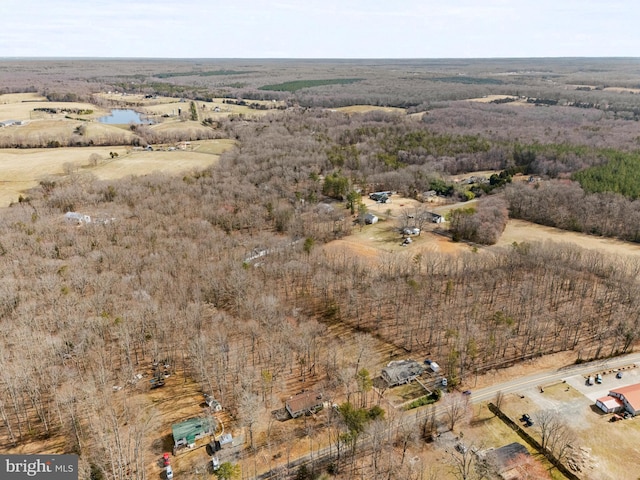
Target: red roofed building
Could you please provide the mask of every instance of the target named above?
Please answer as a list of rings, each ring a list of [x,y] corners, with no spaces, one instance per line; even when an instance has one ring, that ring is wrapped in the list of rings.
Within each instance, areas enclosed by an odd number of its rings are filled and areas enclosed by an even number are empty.
[[[618,388],[609,392],[609,396],[619,400],[624,405],[624,409],[635,416],[640,413],[640,384],[636,384]]]
[[[624,410],[624,406],[623,402],[619,399],[615,397],[610,396],[607,396],[596,399],[596,406],[598,407],[606,413],[612,413],[619,412]]]

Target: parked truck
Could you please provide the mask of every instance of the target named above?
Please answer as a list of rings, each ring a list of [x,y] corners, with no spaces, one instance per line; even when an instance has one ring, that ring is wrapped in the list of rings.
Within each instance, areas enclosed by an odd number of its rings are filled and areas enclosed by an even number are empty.
[[[587,384],[590,386],[594,385],[594,378],[593,376],[589,376],[587,380]]]

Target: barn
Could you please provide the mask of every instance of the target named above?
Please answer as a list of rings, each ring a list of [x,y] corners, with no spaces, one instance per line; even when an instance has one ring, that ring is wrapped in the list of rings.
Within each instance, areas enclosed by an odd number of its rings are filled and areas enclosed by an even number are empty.
[[[615,398],[617,400],[622,404],[625,410],[634,416],[640,414],[640,383],[618,388],[609,392],[609,397]],[[597,402],[596,405],[600,406]]]
[[[596,406],[598,407],[606,413],[614,413],[619,412],[624,410],[624,406],[623,402],[619,399],[615,397],[609,396],[604,396],[596,400]]]

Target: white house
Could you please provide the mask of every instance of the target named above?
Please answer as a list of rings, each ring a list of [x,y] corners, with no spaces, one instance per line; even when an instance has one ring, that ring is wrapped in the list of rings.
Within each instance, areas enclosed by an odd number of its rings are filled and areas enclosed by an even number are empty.
[[[67,212],[65,215],[65,221],[70,224],[79,225],[87,223],[91,223],[91,218],[89,215],[85,215],[77,212]]]

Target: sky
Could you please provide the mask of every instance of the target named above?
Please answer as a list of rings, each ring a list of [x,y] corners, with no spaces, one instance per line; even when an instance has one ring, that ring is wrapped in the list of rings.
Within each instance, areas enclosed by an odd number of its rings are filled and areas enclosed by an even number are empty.
[[[225,0],[0,0],[0,57],[139,57],[162,58],[461,58],[603,56],[631,57],[640,56],[640,28],[636,25],[640,15],[640,1],[634,0]]]

